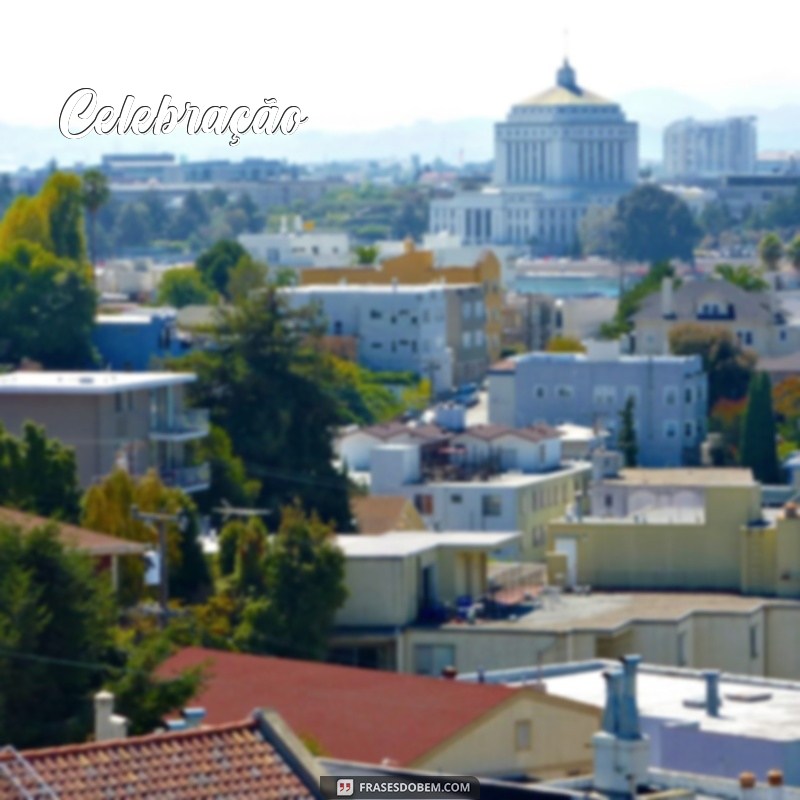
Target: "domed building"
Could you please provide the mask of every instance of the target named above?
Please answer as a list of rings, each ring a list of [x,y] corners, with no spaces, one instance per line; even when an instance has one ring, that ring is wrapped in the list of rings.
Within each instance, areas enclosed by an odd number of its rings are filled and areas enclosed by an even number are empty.
[[[628,121],[619,105],[581,87],[570,63],[566,59],[557,73],[555,86],[513,106],[505,120],[495,125],[495,166],[493,183],[480,191],[462,192],[451,198],[431,201],[430,228],[432,233],[446,231],[461,237],[465,244],[517,244],[541,253],[570,253],[576,248],[579,221],[590,206],[610,206],[634,186],[638,169],[638,125]]]

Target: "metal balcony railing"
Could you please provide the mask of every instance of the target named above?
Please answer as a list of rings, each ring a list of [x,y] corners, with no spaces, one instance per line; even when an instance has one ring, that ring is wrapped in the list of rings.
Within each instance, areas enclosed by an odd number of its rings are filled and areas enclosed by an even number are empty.
[[[150,433],[152,438],[164,438],[194,436],[201,437],[209,434],[209,409],[185,409],[175,413],[171,417],[163,416],[156,417],[151,420]]]

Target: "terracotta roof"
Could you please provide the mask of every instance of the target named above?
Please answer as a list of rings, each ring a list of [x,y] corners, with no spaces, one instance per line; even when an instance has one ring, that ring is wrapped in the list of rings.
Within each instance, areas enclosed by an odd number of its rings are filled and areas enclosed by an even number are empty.
[[[385,441],[404,435],[414,438],[431,441],[448,437],[448,433],[435,425],[421,425],[413,426],[395,422],[375,425],[362,428],[352,433],[363,433]]]
[[[85,552],[93,556],[126,555],[143,553],[147,548],[145,544],[126,540],[100,533],[80,527],[55,521],[13,509],[0,507],[0,523],[17,527],[24,532],[28,532],[37,527],[53,524],[57,527],[60,541],[65,545]]]
[[[374,495],[354,498],[351,502],[351,508],[357,523],[358,531],[363,534],[379,534],[396,530],[400,527],[401,519],[406,506],[410,501],[402,496],[389,496]]]
[[[28,751],[21,753],[37,775],[61,800],[104,800],[123,797],[132,800],[163,798],[174,800],[210,800],[214,798],[261,800],[320,797],[315,780],[293,750],[277,738],[262,716],[256,714],[253,718],[224,725],[103,742]],[[0,764],[22,783],[31,795],[38,797],[43,787],[30,773],[26,775],[10,753],[0,756]],[[18,791],[0,770],[0,800],[17,800],[25,795]]]
[[[490,373],[515,372],[516,370],[516,362],[511,359],[504,359],[493,364],[490,368]]]
[[[488,441],[507,435],[522,438],[534,442],[560,438],[560,434],[556,429],[544,424],[539,424],[521,428],[514,428],[504,425],[482,424],[470,426],[460,436],[469,436]]]
[[[299,737],[312,736],[326,756],[381,764],[387,758],[401,766],[411,764],[502,704],[513,699],[513,691],[503,686],[463,683],[450,680],[296,660],[217,651],[200,648],[186,648],[170,658],[158,671],[163,675],[172,675],[194,665],[206,664],[206,683],[193,702],[206,708],[208,722],[217,723],[240,717],[252,706],[272,707],[283,717]]]

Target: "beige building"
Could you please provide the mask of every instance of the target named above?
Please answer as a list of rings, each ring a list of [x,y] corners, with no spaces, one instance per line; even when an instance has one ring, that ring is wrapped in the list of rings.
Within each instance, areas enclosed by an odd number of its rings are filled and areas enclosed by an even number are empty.
[[[30,371],[0,376],[0,423],[13,434],[19,434],[28,420],[45,427],[47,435],[75,448],[79,482],[84,488],[121,466],[135,476],[154,468],[165,483],[188,492],[200,491],[209,487],[210,475],[208,464],[197,463],[193,454],[194,445],[209,433],[208,411],[186,408],[185,388],[197,378],[190,373],[42,372]]]
[[[779,512],[761,508],[761,488],[747,469],[629,469],[597,482],[592,490],[592,509],[590,517],[552,522],[548,528],[548,561],[551,581],[568,586],[588,585],[606,590],[714,590],[783,597],[800,597],[800,517],[792,504]]]
[[[743,346],[765,356],[780,356],[800,350],[800,326],[793,324],[780,306],[775,291],[748,292],[722,279],[706,279],[687,281],[675,290],[672,279],[666,278],[663,283],[661,292],[653,294],[644,300],[638,312],[633,316],[635,352],[642,355],[662,355],[670,352],[669,334],[675,326],[690,323],[704,327],[725,329]]]

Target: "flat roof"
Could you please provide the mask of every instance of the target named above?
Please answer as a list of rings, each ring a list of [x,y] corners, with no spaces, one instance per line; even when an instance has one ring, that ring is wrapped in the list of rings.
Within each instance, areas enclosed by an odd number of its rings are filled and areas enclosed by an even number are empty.
[[[636,691],[639,710],[643,717],[698,723],[701,730],[732,735],[742,735],[781,741],[800,741],[800,682],[779,681],[748,676],[723,674],[720,683],[721,708],[719,717],[710,717],[704,706],[694,707],[705,700],[706,688],[702,673],[697,670],[651,666],[643,663],[638,670]],[[555,674],[548,676],[548,668],[544,669],[542,678],[549,694],[589,704],[601,708],[605,706],[606,692],[603,670],[620,663],[610,661],[597,661],[587,664],[560,665],[552,670]],[[512,686],[525,685],[526,680],[508,684]],[[693,705],[684,705],[687,700]]]
[[[477,491],[484,490],[488,486],[512,489],[545,483],[549,480],[583,473],[591,471],[592,464],[587,461],[563,462],[557,469],[540,472],[503,472],[492,475],[484,480],[468,480],[458,481],[448,480],[440,481],[436,480],[426,481],[416,486],[421,491],[426,487],[454,488]]]
[[[565,594],[542,595],[542,606],[512,620],[479,620],[470,630],[488,629],[525,632],[534,631],[560,632],[564,633],[577,631],[614,632],[633,622],[642,621],[677,622],[694,614],[706,612],[724,614],[744,615],[752,613],[767,605],[800,609],[799,601],[720,593],[682,592],[593,592],[589,595]]]
[[[603,482],[609,482],[634,485],[669,486],[675,486],[695,488],[699,486],[746,486],[755,485],[751,469],[735,468],[715,468],[634,468],[621,470],[618,476],[605,478]]]
[[[115,372],[105,371],[87,372],[25,371],[21,371],[0,376],[0,394],[83,394],[87,395],[108,394],[124,391],[140,390],[191,383],[197,379],[195,373],[141,372]]]
[[[337,543],[348,558],[402,558],[431,550],[440,547],[448,547],[463,550],[489,551],[500,548],[519,539],[518,532],[497,533],[475,532],[469,531],[440,533],[424,531],[425,532],[391,532],[379,535],[345,534],[337,535]]]
[[[478,283],[438,283],[434,282],[414,284],[375,284],[352,282],[348,281],[347,283],[329,284],[313,284],[281,289],[281,291],[294,295],[329,293],[351,293],[355,291],[364,293],[387,294],[417,294],[423,292],[431,292],[450,291],[460,289],[471,289],[482,286]],[[342,281],[347,280],[343,275]]]

